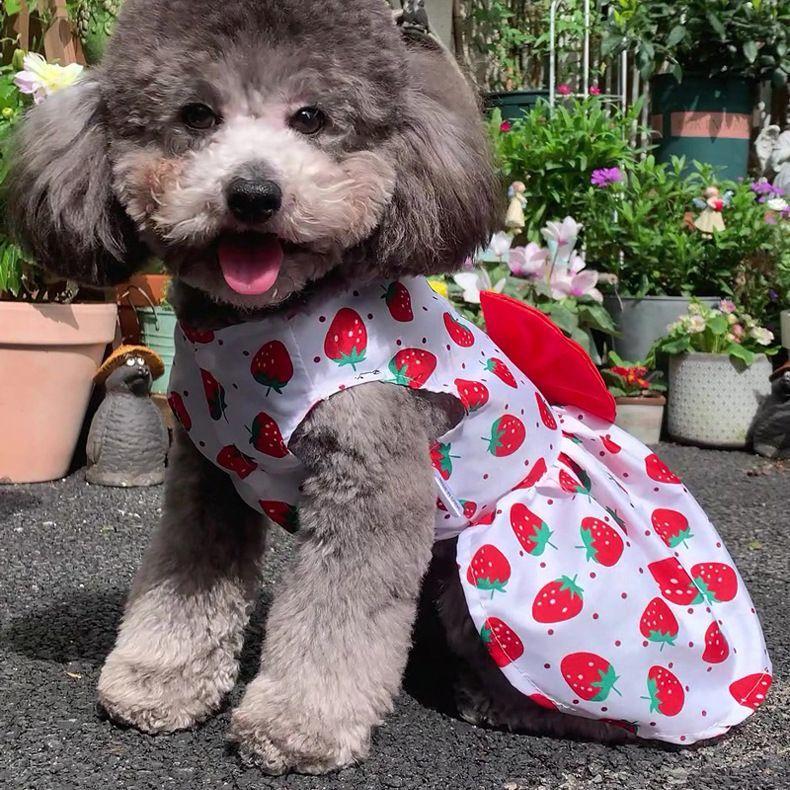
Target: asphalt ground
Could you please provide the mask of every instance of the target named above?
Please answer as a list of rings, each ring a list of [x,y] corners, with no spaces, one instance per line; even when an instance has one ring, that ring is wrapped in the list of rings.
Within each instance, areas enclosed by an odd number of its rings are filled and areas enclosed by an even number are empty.
[[[129,490],[88,487],[81,471],[57,483],[0,488],[0,787],[4,790],[115,790],[259,788],[329,790],[394,788],[496,790],[597,788],[722,790],[726,788],[790,789],[790,549],[790,467],[768,463],[745,453],[712,451],[665,445],[658,450],[701,501],[721,531],[751,591],[764,626],[777,677],[767,703],[746,724],[714,744],[678,750],[643,743],[619,747],[524,736],[478,728],[458,720],[438,689],[440,679],[414,666],[392,714],[376,733],[369,761],[330,776],[272,778],[242,767],[224,742],[230,709],[256,671],[265,610],[290,555],[290,537],[278,531],[271,542],[264,585],[244,649],[241,677],[225,709],[198,730],[156,738],[116,727],[97,716],[94,691],[103,659],[112,646],[126,591],[160,511],[162,488]]]

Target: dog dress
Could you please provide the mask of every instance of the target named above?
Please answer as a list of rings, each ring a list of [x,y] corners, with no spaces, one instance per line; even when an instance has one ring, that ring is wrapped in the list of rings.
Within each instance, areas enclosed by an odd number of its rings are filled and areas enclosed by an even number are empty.
[[[677,476],[649,449],[614,425],[614,404],[588,356],[538,312],[501,294],[482,295],[488,335],[466,321],[421,278],[407,278],[351,290],[321,290],[293,309],[211,332],[179,325],[169,397],[172,409],[201,453],[229,474],[246,503],[288,529],[297,530],[302,464],[288,449],[288,440],[313,406],[345,388],[373,381],[452,395],[464,406],[464,418],[426,450],[436,471],[436,540],[457,537],[457,564],[469,612],[492,658],[514,687],[541,706],[626,727],[638,736],[685,744],[720,735],[749,716],[763,701],[771,682],[771,667],[757,615],[744,584],[716,530]]]

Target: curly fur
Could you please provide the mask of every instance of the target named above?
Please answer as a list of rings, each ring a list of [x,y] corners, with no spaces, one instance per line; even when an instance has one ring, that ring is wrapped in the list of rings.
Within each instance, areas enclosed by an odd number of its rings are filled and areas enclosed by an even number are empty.
[[[401,34],[382,0],[127,0],[103,63],[76,85],[31,110],[20,131],[7,197],[10,218],[20,242],[48,269],[85,282],[105,284],[124,278],[152,253],[162,256],[174,277],[173,300],[179,317],[198,327],[221,327],[337,277],[352,281],[450,270],[488,239],[498,217],[497,189],[476,98],[445,51],[429,38]],[[271,773],[328,771],[365,757],[372,729],[391,708],[405,665],[421,582],[430,564],[435,497],[428,445],[461,418],[459,403],[381,384],[365,384],[341,393],[314,408],[290,443],[307,470],[296,559],[269,613],[260,669],[232,718],[230,736],[244,759]],[[226,475],[207,463],[179,432],[168,467],[164,513],[135,580],[117,640],[100,676],[99,699],[110,716],[151,733],[191,727],[215,711],[236,680],[237,658],[260,569],[264,538],[263,520],[240,501]],[[243,297],[229,290],[218,269],[217,239],[239,229],[226,204],[225,187],[240,175],[276,180],[283,192],[282,208],[253,230],[279,236],[285,259],[275,285],[263,296]],[[467,666],[465,715],[502,724],[514,722],[503,695],[487,696],[475,686],[487,658],[449,598],[438,599],[453,650]],[[287,126],[293,111],[308,104],[324,108],[331,122],[316,136],[300,135]],[[208,103],[222,119],[216,127],[196,131],[181,120],[181,109],[192,102]]]

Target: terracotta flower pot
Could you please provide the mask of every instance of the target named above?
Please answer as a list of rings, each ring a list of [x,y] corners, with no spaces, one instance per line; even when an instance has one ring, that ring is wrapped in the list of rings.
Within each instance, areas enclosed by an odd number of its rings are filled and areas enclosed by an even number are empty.
[[[141,327],[135,308],[143,308],[160,305],[167,297],[167,292],[171,279],[169,275],[161,274],[138,274],[131,277],[129,281],[116,287],[116,299],[119,309],[119,316],[121,336],[126,343],[136,344],[141,342]]]
[[[101,361],[107,344],[113,340],[118,310],[114,304],[40,304],[0,302],[0,457],[0,483],[38,482],[60,478],[67,473],[81,428],[93,386],[93,377]]]
[[[616,397],[617,410],[616,424],[648,446],[658,443],[660,439],[664,410],[666,403],[666,398],[660,394],[649,397]]]

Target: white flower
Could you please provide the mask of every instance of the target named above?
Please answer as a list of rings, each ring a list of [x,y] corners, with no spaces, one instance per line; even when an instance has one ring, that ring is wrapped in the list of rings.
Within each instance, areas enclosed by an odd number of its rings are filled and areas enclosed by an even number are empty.
[[[701,315],[701,307],[699,303],[691,302],[688,307],[688,313],[691,315]]]
[[[770,345],[774,338],[773,332],[763,327],[754,327],[750,332],[752,337],[759,345],[766,346]]]
[[[492,285],[491,279],[485,269],[479,268],[472,271],[465,271],[453,275],[453,279],[456,284],[463,289],[462,299],[466,302],[472,304],[480,304],[480,292],[484,290],[492,290],[501,293],[506,283],[504,278],[499,281],[496,285]]]
[[[788,208],[788,202],[784,198],[780,197],[774,197],[776,198],[769,199],[766,203],[767,208],[773,211],[781,212]]]
[[[508,261],[508,265],[511,271],[515,276],[524,277],[532,277],[539,276],[544,270],[549,255],[548,250],[542,248],[534,242],[530,242],[524,247],[517,247],[510,250]]]
[[[553,264],[567,264],[576,245],[577,237],[583,226],[567,215],[561,223],[550,222],[540,231],[546,240]]]
[[[513,238],[510,234],[503,231],[501,231],[492,235],[489,245],[489,249],[492,254],[501,260],[507,254],[511,247]]]
[[[692,315],[688,322],[687,326],[689,331],[694,334],[699,333],[705,331],[706,325],[705,319],[700,315]]]
[[[71,64],[65,67],[49,63],[38,53],[28,53],[23,60],[23,70],[17,73],[14,78],[14,82],[21,93],[32,95],[34,101],[37,105],[46,98],[56,92],[74,84],[82,74],[83,66],[79,64]]]

